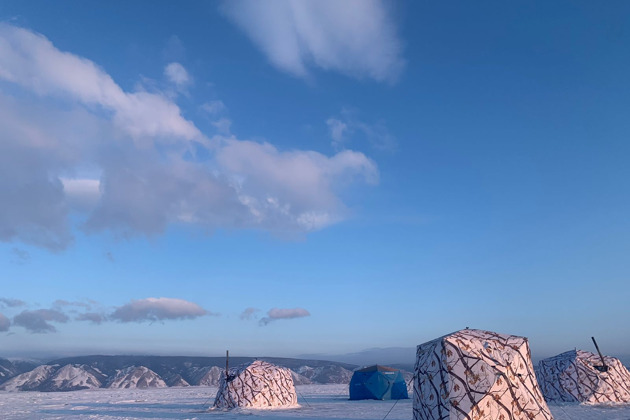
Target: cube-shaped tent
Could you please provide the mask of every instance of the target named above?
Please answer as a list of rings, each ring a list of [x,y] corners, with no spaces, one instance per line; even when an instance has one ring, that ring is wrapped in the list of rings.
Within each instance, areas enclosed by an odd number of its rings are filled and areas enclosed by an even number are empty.
[[[530,356],[530,349],[526,338],[480,330],[465,329],[436,339],[418,346],[414,377],[413,420],[443,420],[447,419],[504,420],[547,420],[554,419],[539,389]]]
[[[373,399],[378,400],[409,399],[408,395],[406,383],[402,374],[399,370],[385,366],[375,365],[356,370],[353,375],[349,387],[350,400],[354,400]]]
[[[245,408],[282,408],[298,406],[296,393],[291,373],[288,369],[280,367],[264,361],[258,360],[251,363],[228,369],[227,375],[221,375],[219,387],[214,404],[214,408],[225,409],[230,409],[238,407]]]
[[[606,403],[630,403],[630,373],[619,360],[613,357],[605,356],[604,359],[607,369],[596,368],[603,365],[600,356],[590,352],[579,350],[572,350],[540,361],[537,370],[538,380],[545,399],[550,402],[577,402],[589,404]]]

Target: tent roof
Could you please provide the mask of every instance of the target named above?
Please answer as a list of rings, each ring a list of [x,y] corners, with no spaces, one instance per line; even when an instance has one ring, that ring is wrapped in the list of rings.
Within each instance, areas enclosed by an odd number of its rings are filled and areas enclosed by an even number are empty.
[[[382,371],[395,372],[400,370],[398,369],[380,365],[373,365],[371,366],[365,367],[361,369],[358,369],[357,372],[367,372]]]

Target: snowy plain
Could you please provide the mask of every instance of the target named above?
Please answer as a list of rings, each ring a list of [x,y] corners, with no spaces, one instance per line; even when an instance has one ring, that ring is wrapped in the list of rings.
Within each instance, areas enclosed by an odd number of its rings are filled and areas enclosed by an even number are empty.
[[[348,401],[348,385],[304,385],[296,387],[300,407],[286,410],[247,410],[217,411],[209,410],[217,391],[216,387],[161,388],[147,389],[99,389],[79,391],[46,393],[38,392],[0,392],[0,416],[1,420],[34,419],[66,419],[75,420],[94,419],[117,420],[139,419],[143,420],[164,419],[200,419],[234,420],[246,418],[261,420],[304,420],[327,419],[345,420],[366,419],[382,420],[386,415],[389,420],[407,420],[412,418],[412,400],[388,401]],[[630,420],[630,405],[614,406],[589,406],[573,404],[550,405],[555,420]]]

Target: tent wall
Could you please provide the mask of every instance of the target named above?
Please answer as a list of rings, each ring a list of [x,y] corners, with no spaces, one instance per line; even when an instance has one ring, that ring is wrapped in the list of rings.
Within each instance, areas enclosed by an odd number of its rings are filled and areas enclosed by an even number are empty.
[[[414,420],[433,420],[460,419],[493,420],[497,419],[508,420],[524,419],[549,420],[553,418],[538,387],[530,357],[530,351],[526,338],[478,330],[462,330],[418,346],[415,369],[413,410]]]
[[[375,399],[379,400],[402,399],[410,398],[408,396],[406,383],[402,374],[400,371],[393,369],[380,370],[367,368],[357,371],[353,375],[349,387],[350,400]]]
[[[552,402],[577,402],[593,404],[602,403],[630,403],[630,373],[617,358],[605,357],[606,364],[609,368],[607,372],[599,372],[594,366],[602,365],[601,358],[597,355],[589,352],[578,350],[572,350],[539,362],[537,373],[541,389],[546,400]]]
[[[290,371],[263,361],[256,361],[250,364],[229,369],[228,376],[222,375],[214,404],[215,408],[231,409],[236,407],[257,408],[273,408],[297,406],[297,396]]]

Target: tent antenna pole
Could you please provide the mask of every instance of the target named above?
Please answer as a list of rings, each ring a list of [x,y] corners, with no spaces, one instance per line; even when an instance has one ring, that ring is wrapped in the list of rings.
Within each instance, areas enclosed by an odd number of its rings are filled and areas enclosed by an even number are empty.
[[[226,382],[228,378],[229,358],[229,350],[226,350],[226,367],[225,372]]]
[[[596,369],[602,372],[607,372],[609,368],[608,367],[596,341],[594,337],[591,337],[593,342],[600,357],[602,362],[602,366],[594,366]]]

